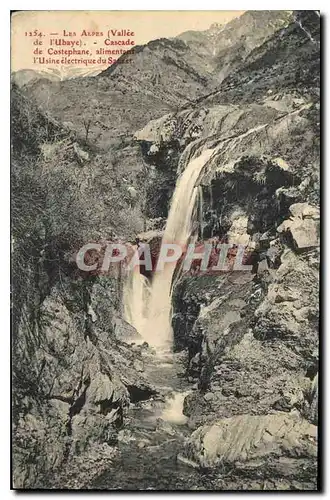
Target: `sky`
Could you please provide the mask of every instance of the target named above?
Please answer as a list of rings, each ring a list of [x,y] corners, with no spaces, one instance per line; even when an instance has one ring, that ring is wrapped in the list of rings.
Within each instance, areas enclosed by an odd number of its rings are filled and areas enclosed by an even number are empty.
[[[45,36],[39,39],[43,40],[43,46],[49,46],[50,33],[57,33],[62,34],[63,30],[80,33],[83,29],[106,32],[110,29],[124,29],[134,31],[134,40],[136,45],[144,44],[151,40],[163,37],[173,37],[185,31],[192,30],[204,30],[214,23],[225,24],[245,11],[21,11],[13,14],[12,19],[11,59],[12,71],[16,71],[20,69],[45,69],[35,65],[33,59],[33,52],[37,47],[33,43],[38,37],[26,35],[35,30],[41,31]],[[85,48],[92,48],[96,38],[84,38]],[[97,37],[98,43],[103,43],[104,37]]]

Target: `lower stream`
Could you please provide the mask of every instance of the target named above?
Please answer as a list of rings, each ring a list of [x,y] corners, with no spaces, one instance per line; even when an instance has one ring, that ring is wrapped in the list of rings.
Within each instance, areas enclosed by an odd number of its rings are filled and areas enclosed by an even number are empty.
[[[92,487],[96,489],[117,490],[161,490],[165,491],[178,490],[211,490],[211,478],[194,467],[177,457],[182,452],[184,440],[193,431],[187,427],[187,419],[183,414],[183,405],[185,396],[191,391],[192,387],[183,376],[182,355],[164,351],[154,356],[145,370],[147,378],[153,382],[159,392],[158,396],[131,405],[124,427],[119,434],[119,452],[110,467],[94,479]]]

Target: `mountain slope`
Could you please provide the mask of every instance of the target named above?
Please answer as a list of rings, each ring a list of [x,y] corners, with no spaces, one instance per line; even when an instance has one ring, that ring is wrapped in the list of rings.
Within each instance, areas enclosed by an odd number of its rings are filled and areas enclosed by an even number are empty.
[[[171,40],[163,39],[152,41],[143,46],[136,47],[134,55],[124,54],[117,62],[95,77],[77,78],[73,80],[60,82],[35,81],[24,87],[24,91],[39,102],[40,106],[57,119],[65,122],[82,137],[85,135],[84,122],[91,120],[89,136],[94,143],[103,148],[115,137],[129,134],[142,127],[151,119],[156,118],[187,105],[215,91],[223,79],[245,61],[246,57],[268,37],[272,35],[279,27],[287,24],[291,14],[285,11],[259,11],[246,13],[221,27],[215,26],[203,32],[185,33]]]
[[[208,66],[214,75],[218,84],[231,72],[244,61],[253,50],[261,45],[279,29],[285,27],[292,19],[292,11],[249,11],[222,26],[216,25],[212,25],[209,29],[202,32],[186,32],[176,37],[183,40],[192,48],[196,54],[200,54],[205,58]]]
[[[145,46],[137,47],[134,56],[124,55],[120,58],[121,63],[116,63],[94,78],[80,78],[59,82],[37,81],[24,87],[24,91],[39,102],[39,106],[61,121],[68,122],[70,127],[83,137],[84,133],[84,121],[92,120],[88,138],[101,147],[111,143],[112,138],[131,133],[144,125],[151,119],[176,109],[191,99],[195,99],[214,89],[212,76],[205,67],[202,57],[197,55],[181,41],[161,39],[149,43]],[[123,64],[127,58],[131,59],[131,63]]]

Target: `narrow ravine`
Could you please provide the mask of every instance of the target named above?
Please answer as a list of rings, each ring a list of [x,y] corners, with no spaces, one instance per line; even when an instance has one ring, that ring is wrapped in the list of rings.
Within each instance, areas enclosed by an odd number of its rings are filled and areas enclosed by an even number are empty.
[[[303,491],[321,489],[318,438],[320,223],[320,17],[317,11],[248,11],[226,23],[215,23],[202,31],[190,30],[168,39],[147,40],[132,58],[127,58],[91,78],[78,74],[59,83],[19,69],[11,74],[12,176],[12,488],[19,490],[165,491]]]

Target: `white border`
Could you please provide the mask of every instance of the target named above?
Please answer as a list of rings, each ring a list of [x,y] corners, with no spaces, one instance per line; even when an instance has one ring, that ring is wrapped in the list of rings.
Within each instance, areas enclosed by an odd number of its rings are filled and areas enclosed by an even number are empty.
[[[316,3],[305,0],[292,0],[288,2],[283,0],[264,2],[260,0],[254,0],[250,1],[246,0],[232,0],[228,3],[211,0],[203,0],[203,2],[196,2],[193,0],[167,0],[163,4],[148,0],[141,0],[138,2],[131,0],[126,0],[122,2],[113,1],[109,2],[97,0],[90,1],[82,0],[78,3],[62,0],[56,2],[56,9],[52,9],[50,5],[46,5],[44,1],[40,0],[28,1],[20,0],[15,2],[15,5],[7,8],[14,8],[20,10],[118,10],[197,10],[233,10],[310,10],[317,9],[326,14],[326,0],[322,0]]]

